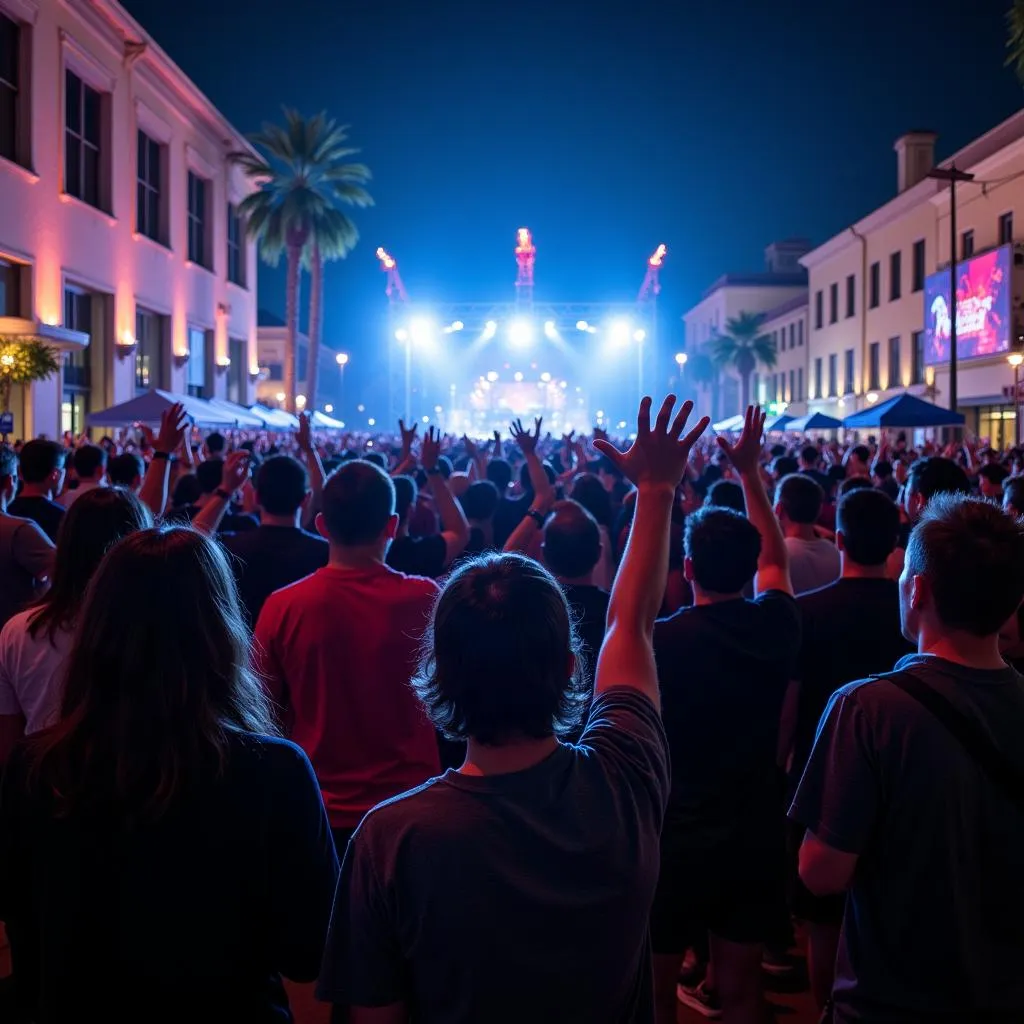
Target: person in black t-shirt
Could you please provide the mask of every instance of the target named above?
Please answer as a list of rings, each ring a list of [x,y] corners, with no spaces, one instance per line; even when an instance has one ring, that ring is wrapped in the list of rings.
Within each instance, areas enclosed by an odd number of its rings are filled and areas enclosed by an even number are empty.
[[[469,484],[459,500],[468,521],[470,529],[470,538],[465,550],[467,554],[479,554],[494,548],[494,518],[500,499],[497,487],[490,480],[479,480]]]
[[[56,542],[58,531],[66,509],[53,499],[60,492],[65,472],[65,452],[57,442],[39,439],[27,442],[22,448],[19,457],[19,473],[22,483],[18,495],[7,507],[7,513],[12,516],[33,520],[52,541]]]
[[[200,510],[208,504],[221,486],[225,463],[223,459],[215,458],[198,463],[194,476],[200,492],[198,500],[193,504],[174,509],[165,518],[172,523],[191,523]],[[223,533],[240,533],[257,528],[259,524],[254,516],[244,513],[237,513],[229,511],[222,517],[218,530]]]

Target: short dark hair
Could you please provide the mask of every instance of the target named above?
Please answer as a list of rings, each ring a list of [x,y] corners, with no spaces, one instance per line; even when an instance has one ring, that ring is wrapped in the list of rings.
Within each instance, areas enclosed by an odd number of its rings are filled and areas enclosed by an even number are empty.
[[[875,460],[875,462],[872,468],[873,473],[882,479],[887,479],[893,475],[893,465],[888,459],[880,458]]]
[[[989,636],[997,632],[1016,611],[1024,597],[1024,523],[1009,516],[989,501],[960,494],[941,493],[932,498],[911,535],[906,555],[907,572],[928,579],[938,618],[944,627],[978,636]]]
[[[745,499],[741,485],[731,480],[720,479],[713,483],[706,493],[705,505],[731,509],[742,514],[746,511]]]
[[[939,494],[952,493],[970,493],[970,483],[965,471],[955,462],[939,455],[916,460],[909,468],[906,486],[909,493],[918,493],[927,501]]]
[[[874,488],[857,487],[843,495],[836,508],[836,530],[843,535],[843,545],[846,556],[854,563],[864,566],[879,566],[884,564],[897,545],[900,526],[899,509],[893,500],[882,491]]]
[[[500,494],[504,495],[507,490],[512,479],[513,473],[511,465],[508,461],[502,458],[497,458],[492,460],[488,463],[486,472],[488,480],[495,484],[498,489]]]
[[[775,501],[781,505],[788,519],[794,523],[812,526],[819,518],[825,495],[821,486],[810,475],[798,473],[785,476],[777,485]]]
[[[418,496],[418,487],[414,478],[407,475],[401,475],[392,479],[396,497],[396,511],[402,523],[406,522],[410,512],[417,502]]]
[[[395,510],[395,487],[385,472],[370,462],[360,460],[345,464],[329,478],[323,490],[322,513],[329,539],[342,546],[357,546],[370,543],[380,538]]]
[[[388,467],[388,462],[387,458],[382,452],[376,451],[365,452],[361,457],[361,460],[368,462],[376,466],[382,470],[386,471]]]
[[[544,529],[543,550],[545,564],[557,576],[566,579],[576,579],[584,576],[596,567],[601,555],[601,535],[597,521],[586,508],[573,499],[556,502]]]
[[[800,467],[798,460],[794,457],[787,455],[783,455],[776,458],[773,462],[771,468],[775,476],[780,479],[783,477],[799,472]]]
[[[569,497],[580,504],[592,515],[599,525],[611,530],[613,523],[613,508],[610,494],[598,476],[590,472],[585,472],[576,476],[573,481]]]
[[[22,447],[19,458],[21,476],[26,483],[33,484],[42,483],[50,474],[64,466],[66,454],[63,448],[57,443],[43,438],[27,441]]]
[[[145,462],[137,452],[126,452],[109,459],[107,467],[108,476],[112,485],[124,487],[131,487],[137,478],[142,477],[145,472]]]
[[[1024,476],[1017,476],[1006,480],[1004,484],[1004,503],[1008,503],[1020,513],[1024,513]],[[0,467],[2,467],[2,461],[0,461]],[[0,475],[3,475],[1,468]]]
[[[72,464],[76,474],[81,478],[91,478],[98,471],[106,467],[108,460],[108,454],[106,449],[96,445],[88,444],[75,449],[72,456]]]
[[[756,574],[762,543],[760,534],[745,516],[731,509],[705,505],[687,517],[684,529],[684,554],[692,561],[694,580],[705,591],[718,594],[735,594],[741,592]]]
[[[224,460],[220,458],[213,458],[199,462],[196,468],[195,475],[202,494],[211,494],[221,485],[223,478]]]
[[[274,455],[263,462],[256,476],[255,485],[258,504],[267,514],[284,516],[293,514],[300,508],[309,488],[309,478],[305,466],[296,459],[287,455]]]
[[[425,639],[420,668],[413,685],[435,727],[451,740],[473,739],[483,744],[497,745],[517,737],[540,738],[571,733],[580,724],[587,697],[581,670],[580,644],[565,595],[551,574],[533,560],[518,554],[489,554],[463,562],[449,578],[437,600]],[[577,671],[569,675],[569,654],[577,655]]]
[[[226,450],[226,438],[220,433],[213,430],[206,438],[206,446],[211,455],[220,455]]]
[[[1002,465],[997,463],[983,465],[979,468],[978,473],[979,477],[983,477],[991,484],[995,486],[1001,486],[1010,475],[1009,471]]]
[[[500,499],[497,487],[489,480],[472,482],[459,499],[467,518],[478,521],[490,519],[496,512]]]
[[[808,465],[815,466],[820,462],[820,451],[814,444],[807,444],[800,450],[800,460]]]
[[[845,478],[840,484],[838,490],[839,498],[857,489],[873,489],[874,485],[872,481],[869,477],[859,476]]]
[[[865,463],[869,463],[871,456],[870,448],[866,445],[861,444],[853,447],[850,451],[850,455],[856,457],[861,461]]]

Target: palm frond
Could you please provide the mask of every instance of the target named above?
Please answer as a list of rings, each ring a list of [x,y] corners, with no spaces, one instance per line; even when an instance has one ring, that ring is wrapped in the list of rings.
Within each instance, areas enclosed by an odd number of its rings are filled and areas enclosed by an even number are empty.
[[[1013,4],[1006,16],[1008,35],[1006,45],[1008,53],[1005,65],[1013,67],[1019,81],[1024,85],[1024,0],[1014,0]]]

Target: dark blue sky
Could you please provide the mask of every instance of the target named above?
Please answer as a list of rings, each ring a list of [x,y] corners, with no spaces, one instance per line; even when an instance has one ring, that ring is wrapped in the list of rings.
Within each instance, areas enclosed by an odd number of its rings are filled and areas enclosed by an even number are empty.
[[[908,128],[934,128],[942,157],[1021,107],[1024,94],[1003,62],[1005,0],[862,0],[855,4],[802,0],[622,0],[455,0],[327,3],[323,0],[121,0],[239,129],[250,132],[289,104],[309,113],[324,109],[348,124],[374,174],[375,209],[356,213],[363,240],[347,261],[329,268],[325,339],[353,350],[382,340],[375,329],[385,300],[373,249],[382,243],[396,254],[411,298],[511,299],[515,274],[514,229],[528,224],[537,243],[537,296],[558,300],[630,299],[639,287],[647,255],[663,240],[671,251],[663,275],[663,307],[673,319],[725,270],[760,270],[764,245],[776,238],[803,235],[820,242],[892,195],[895,181],[894,139]],[[284,305],[281,276],[262,272],[260,305],[279,312]]]

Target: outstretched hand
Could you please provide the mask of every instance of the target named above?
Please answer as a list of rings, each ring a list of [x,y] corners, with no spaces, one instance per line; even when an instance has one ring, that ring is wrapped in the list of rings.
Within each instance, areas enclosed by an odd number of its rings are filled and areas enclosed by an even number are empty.
[[[418,424],[413,424],[411,428],[407,428],[403,420],[399,419],[399,424],[401,436],[402,450],[405,453],[409,453],[416,438],[418,429]]]
[[[620,452],[605,438],[597,437],[594,442],[595,447],[612,461],[624,475],[639,489],[647,487],[665,487],[674,491],[684,474],[691,448],[710,423],[709,417],[702,417],[695,427],[683,436],[683,431],[693,408],[692,400],[684,402],[673,420],[671,416],[677,399],[670,395],[664,401],[652,429],[650,419],[652,399],[646,396],[642,401],[639,412],[636,439],[628,450]]]
[[[762,451],[762,439],[766,415],[759,406],[748,406],[745,414],[744,425],[739,438],[735,445],[720,435],[716,442],[739,474],[757,472]]]
[[[162,412],[159,434],[154,440],[151,430],[147,433],[146,440],[155,450],[170,454],[174,453],[185,441],[191,427],[191,420],[185,411],[184,405],[180,403],[175,403]]]
[[[436,428],[430,426],[423,440],[420,455],[420,461],[424,470],[429,472],[436,468],[441,454],[441,438],[440,431]]]
[[[510,430],[512,438],[518,445],[526,458],[535,453],[539,440],[543,418],[538,416],[535,420],[535,429],[533,433],[523,427],[522,421],[518,419],[511,424]]]

